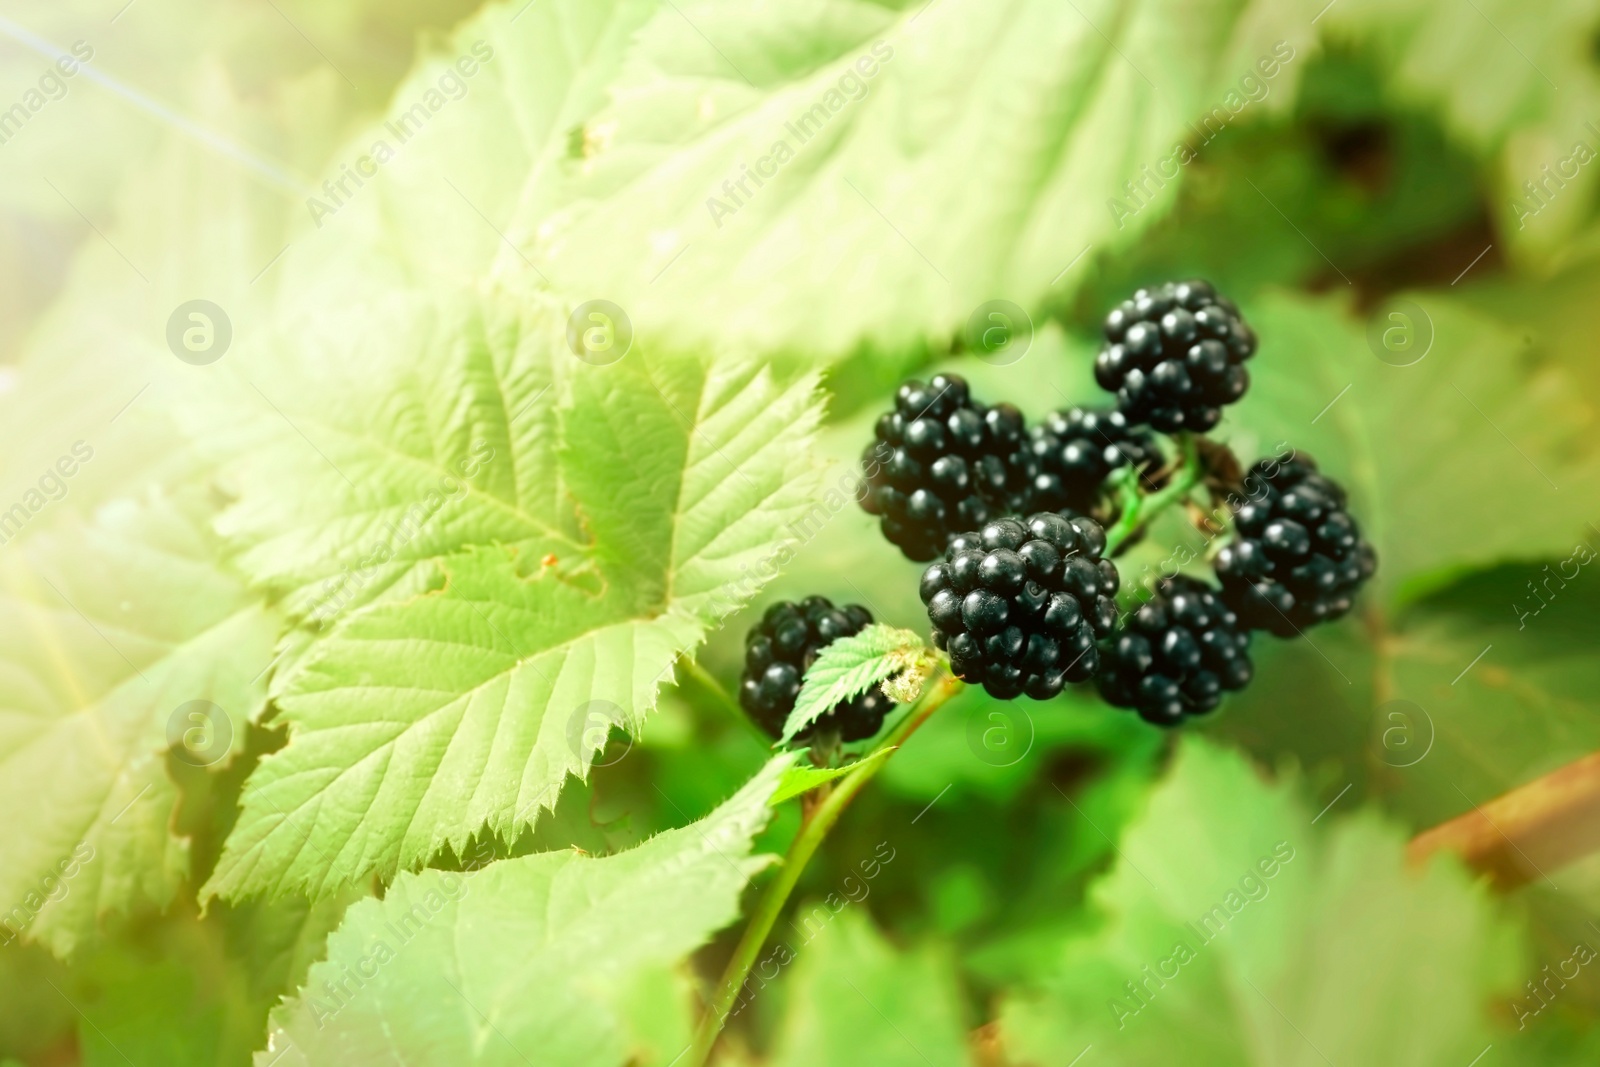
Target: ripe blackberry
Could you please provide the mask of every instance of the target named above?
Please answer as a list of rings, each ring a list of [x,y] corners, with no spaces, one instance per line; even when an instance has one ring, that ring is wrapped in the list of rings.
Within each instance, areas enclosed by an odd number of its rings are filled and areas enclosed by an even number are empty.
[[[1182,575],[1158,581],[1155,596],[1139,607],[1123,629],[1100,647],[1101,667],[1096,681],[1103,699],[1116,706],[1134,708],[1143,719],[1159,726],[1175,726],[1184,716],[1208,713],[1220,703],[1222,693],[1243,687],[1254,673],[1248,654],[1250,632],[1210,585]]]
[[[1113,470],[1130,465],[1138,469],[1155,468],[1163,459],[1152,434],[1132,425],[1120,411],[1075,407],[1047,415],[1042,423],[1029,429],[1029,445],[1036,468],[1029,510],[1071,510],[1082,513],[1092,510],[1105,479]]]
[[[1089,679],[1098,665],[1096,642],[1111,633],[1118,615],[1113,597],[1119,581],[1115,565],[1101,557],[1106,542],[1101,527],[1091,520],[1041,511],[1024,521],[1006,517],[986,524],[976,533],[964,533],[952,538],[943,561],[930,565],[922,576],[920,593],[934,627],[934,644],[948,652],[954,675],[966,681],[981,684],[993,697],[1008,700],[1023,694],[1042,700],[1056,696],[1066,683]]]
[[[869,488],[861,504],[870,514],[881,515],[884,535],[912,560],[925,561],[941,555],[952,532],[975,528],[995,517],[1025,510],[1033,472],[1023,417],[1015,406],[1003,403],[988,407],[972,399],[965,379],[953,375],[936,375],[926,384],[908,380],[897,392],[895,410],[879,418],[875,431],[876,441],[862,454]],[[884,445],[891,451],[883,460]]]
[[[745,661],[739,696],[740,704],[760,727],[775,738],[780,737],[801,687],[802,678],[823,648],[840,637],[854,635],[874,620],[867,608],[852,604],[837,609],[826,597],[811,596],[797,604],[785,601],[774,603],[747,635]],[[843,741],[858,741],[875,735],[894,704],[877,686],[851,700],[838,704],[799,735],[801,741],[821,732],[837,731]]]
[[[1208,431],[1219,422],[1222,406],[1241,399],[1249,383],[1248,373],[1241,364],[1255,354],[1257,343],[1253,332],[1241,319],[1236,306],[1203,281],[1185,281],[1139,290],[1106,317],[1104,329],[1108,344],[1097,357],[1095,373],[1100,386],[1118,395],[1118,406],[1132,423],[1145,423],[1162,432]]]
[[[1255,463],[1244,483],[1251,498],[1235,509],[1236,540],[1222,549],[1214,562],[1226,598],[1246,625],[1290,637],[1302,628],[1341,617],[1350,610],[1355,593],[1376,571],[1376,555],[1371,545],[1362,539],[1358,525],[1346,509],[1346,494],[1340,485],[1320,473],[1311,457],[1298,453],[1286,461],[1265,460]]]

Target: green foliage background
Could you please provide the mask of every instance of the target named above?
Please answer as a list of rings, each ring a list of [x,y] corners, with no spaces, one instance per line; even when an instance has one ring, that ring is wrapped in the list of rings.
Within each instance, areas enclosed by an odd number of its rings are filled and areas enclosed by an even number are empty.
[[[1034,415],[1100,398],[1089,373],[1100,315],[1137,285],[1202,274],[1234,297],[1263,340],[1250,393],[1214,434],[1248,459],[1292,442],[1346,483],[1383,566],[1355,616],[1295,642],[1256,639],[1257,681],[1210,720],[1168,738],[1080,693],[1003,709],[964,693],[893,756],[808,869],[714,1061],[723,1064],[1566,1064],[1593,1061],[1600,982],[1579,960],[1599,944],[1600,861],[1583,861],[1511,894],[1492,894],[1452,861],[1406,870],[1406,838],[1600,746],[1600,581],[1582,561],[1600,542],[1595,337],[1600,4],[1498,0],[912,0],[596,0],[94,4],[73,0],[0,19],[0,109],[27,97],[59,45],[92,44],[87,70],[0,146],[0,510],[23,507],[0,557],[0,1061],[28,1064],[674,1064],[755,895],[800,822],[792,774],[716,692],[735,685],[744,630],[771,599],[821,593],[922,631],[916,573],[840,492],[895,382],[943,367]],[[964,351],[967,316],[992,298],[1020,304],[1034,325],[1024,358],[998,367]],[[200,297],[226,309],[233,344],[208,367],[179,362],[165,339],[172,309]],[[575,359],[565,333],[573,305],[598,298],[625,308],[635,336],[618,363]],[[1201,535],[1172,515],[1125,559],[1125,586],[1205,552]],[[196,699],[222,709],[200,767],[169,723]],[[80,441],[93,452],[68,478],[40,481]],[[1219,904],[1229,918],[1214,938],[1191,932]]]

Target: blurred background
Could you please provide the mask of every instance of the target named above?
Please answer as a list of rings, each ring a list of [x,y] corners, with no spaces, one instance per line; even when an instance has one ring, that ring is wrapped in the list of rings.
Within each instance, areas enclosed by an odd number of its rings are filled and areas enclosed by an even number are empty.
[[[274,688],[317,640],[334,566],[295,562],[361,554],[336,507],[313,535],[274,514],[315,523],[321,482],[277,458],[286,440],[314,467],[325,427],[406,420],[359,388],[373,374],[436,386],[457,337],[433,303],[476,287],[562,308],[604,298],[626,313],[638,351],[756,360],[781,377],[819,371],[827,410],[809,456],[822,493],[851,471],[900,380],[950,369],[1029,415],[1107,401],[1091,376],[1103,314],[1139,286],[1200,275],[1231,296],[1262,340],[1250,392],[1214,434],[1248,463],[1289,441],[1342,481],[1383,564],[1354,614],[1297,642],[1255,637],[1256,681],[1208,720],[1167,736],[1079,691],[1045,704],[963,694],[896,756],[807,870],[781,934],[799,949],[733,1021],[717,1063],[975,1064],[1578,1064],[1600,1055],[1600,861],[1585,859],[1498,890],[1450,861],[1413,874],[1400,858],[1408,838],[1600,748],[1600,580],[1588,563],[1600,549],[1599,293],[1600,3],[1414,0],[575,2],[70,0],[0,4],[0,805],[0,939],[0,1064],[270,1064],[268,1013],[299,989],[350,902],[383,891],[377,876],[332,892],[202,900],[257,762],[287,743]],[[774,580],[709,630],[698,681],[680,669],[642,729],[616,730],[587,780],[571,779],[537,829],[438,853],[435,868],[573,846],[606,856],[707,814],[769,759],[769,745],[717,692],[736,689],[745,632],[771,601],[819,593],[923,631],[917,574],[853,503],[807,534]],[[1181,977],[1127,990],[1172,953],[1170,931],[1222,900],[1281,839],[1297,859]],[[722,971],[737,925],[684,961],[670,1023],[636,1025],[621,1063],[670,1064],[693,997]],[[999,360],[968,352],[967,321],[995,299],[1021,308],[1020,340]],[[1205,539],[1176,512],[1125,558],[1125,586]],[[432,1063],[437,1052],[353,1041],[349,1063]],[[584,1062],[486,1044],[472,1062]],[[789,804],[760,838],[781,853],[801,819]],[[802,916],[843,891],[850,901],[814,936]],[[102,860],[64,873],[80,836]],[[801,134],[788,125],[822,102],[828,116]],[[323,614],[360,613],[376,590]]]

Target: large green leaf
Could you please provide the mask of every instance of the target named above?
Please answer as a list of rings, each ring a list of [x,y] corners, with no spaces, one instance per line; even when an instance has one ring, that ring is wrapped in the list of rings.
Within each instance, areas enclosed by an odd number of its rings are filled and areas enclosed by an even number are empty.
[[[418,330],[417,358],[357,360],[329,380],[284,390],[281,447],[259,449],[242,471],[243,501],[226,519],[247,569],[299,596],[319,576],[351,565],[362,597],[389,591],[317,640],[274,689],[290,744],[262,761],[245,787],[241,817],[207,890],[229,897],[293,887],[318,895],[375,871],[387,877],[448,847],[459,850],[482,828],[511,840],[552,804],[568,774],[583,776],[613,724],[637,733],[675,659],[759,587],[761,565],[806,501],[811,472],[807,446],[820,410],[810,377],[784,384],[756,365],[630,354],[611,366],[586,365],[565,349],[558,317],[504,310],[492,299],[483,310]]]
[[[71,524],[14,542],[0,556],[0,805],[12,827],[0,840],[0,921],[59,952],[69,952],[94,932],[101,917],[145,904],[167,905],[188,870],[187,841],[171,828],[179,793],[165,765],[165,752],[180,739],[191,762],[218,764],[243,746],[245,724],[264,705],[264,681],[279,623],[218,561],[219,547],[207,529],[209,510],[190,501],[155,496],[145,502],[108,504],[93,525]],[[220,709],[194,720],[184,707],[203,700]]]
[[[272,1014],[267,1046],[257,1064],[410,1064],[604,1067],[632,1062],[668,1063],[688,1047],[687,1001],[673,1002],[665,972],[738,916],[739,896],[747,881],[771,859],[752,855],[753,839],[770,817],[769,797],[792,755],[777,757],[735,796],[701,821],[660,835],[631,850],[597,860],[571,850],[506,860],[467,875],[431,871],[399,877],[383,899],[353,905],[340,929],[329,938],[328,961],[313,966],[302,991]],[[669,1048],[650,1038],[670,1033],[682,1043]],[[675,1014],[676,1027],[649,1015]]]
[[[1054,975],[1037,990],[1012,998],[1003,1015],[1009,1047],[1023,1060],[1066,1064],[1089,1049],[1098,1064],[1142,1064],[1164,1060],[1181,1039],[1185,1063],[1200,1065],[1375,1063],[1419,1066],[1471,1061],[1493,1040],[1482,1006],[1487,995],[1514,987],[1519,973],[1515,939],[1479,887],[1446,861],[1418,873],[1405,867],[1403,834],[1370,815],[1318,816],[1287,785],[1269,786],[1240,758],[1193,740],[1185,745],[1168,781],[1153,794],[1146,816],[1123,836],[1118,864],[1092,894],[1106,921],[1102,930],[1062,942]]]
[[[640,32],[607,106],[582,126],[583,164],[566,206],[545,217],[546,203],[520,213],[514,235],[526,251],[501,252],[501,265],[519,271],[524,254],[559,288],[577,294],[602,294],[626,307],[641,331],[683,343],[731,343],[760,352],[794,351],[829,359],[868,344],[890,351],[950,338],[980,303],[1002,297],[1031,311],[1077,284],[1099,250],[1131,240],[1170,204],[1173,182],[1143,177],[1193,134],[1188,123],[1215,108],[1246,109],[1237,83],[1265,57],[1274,70],[1270,108],[1289,99],[1304,58],[1276,63],[1310,38],[1310,24],[1269,4],[1224,0],[1136,3],[961,0],[885,5],[856,0],[752,4],[702,0],[664,7]],[[1129,181],[1143,181],[1155,204],[1119,213],[1109,205]]]

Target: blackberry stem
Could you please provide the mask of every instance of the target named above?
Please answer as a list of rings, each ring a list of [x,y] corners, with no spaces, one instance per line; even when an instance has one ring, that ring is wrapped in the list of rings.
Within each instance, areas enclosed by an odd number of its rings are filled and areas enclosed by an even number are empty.
[[[789,848],[775,878],[761,897],[728,963],[699,1026],[686,1067],[703,1067],[774,924],[809,862],[850,803],[893,755],[881,759],[863,758],[857,771],[836,780],[833,790],[817,805]],[[933,682],[925,696],[872,751],[898,748],[936,711],[965,688],[964,683],[942,672]]]
[[[1196,436],[1185,432],[1177,435],[1181,463],[1168,485],[1154,493],[1143,495],[1139,494],[1137,476],[1129,468],[1121,472],[1116,486],[1122,510],[1118,520],[1106,533],[1106,545],[1103,555],[1108,558],[1115,555],[1120,547],[1150,519],[1186,496],[1202,479],[1203,469]]]

